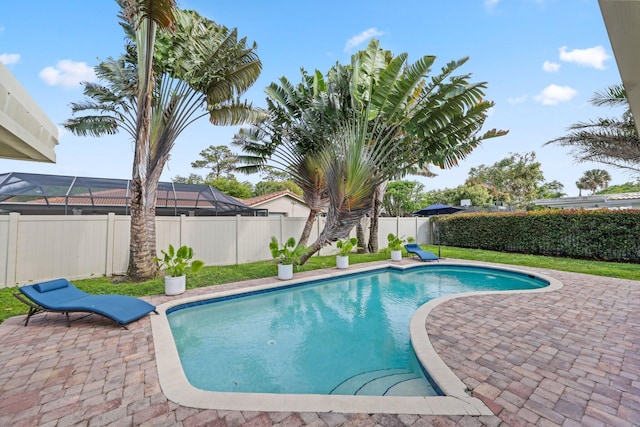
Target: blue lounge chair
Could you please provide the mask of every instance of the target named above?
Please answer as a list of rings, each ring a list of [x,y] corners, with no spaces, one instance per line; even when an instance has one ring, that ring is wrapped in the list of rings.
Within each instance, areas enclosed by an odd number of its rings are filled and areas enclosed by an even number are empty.
[[[431,252],[424,250],[417,244],[405,244],[404,246],[408,253],[419,257],[423,261],[435,261],[439,260],[438,256],[437,256]]]
[[[20,293],[14,293],[15,297],[29,306],[29,312],[25,322],[26,327],[32,315],[43,312],[57,312],[65,314],[67,319],[67,325],[70,326],[69,313],[78,312],[101,315],[114,321],[126,329],[126,325],[152,312],[156,312],[156,307],[138,298],[122,295],[94,295],[86,293],[78,289],[66,279],[57,279],[25,286],[19,289]]]

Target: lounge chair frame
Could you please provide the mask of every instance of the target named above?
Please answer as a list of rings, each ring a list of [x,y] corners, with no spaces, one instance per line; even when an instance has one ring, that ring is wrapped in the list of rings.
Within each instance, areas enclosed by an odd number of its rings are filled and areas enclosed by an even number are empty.
[[[439,261],[440,257],[437,256],[431,252],[423,249],[417,244],[405,244],[404,247],[407,251],[408,254],[412,254],[413,259],[417,256],[422,262],[429,261]],[[429,256],[426,259],[425,256]]]
[[[47,312],[52,312],[66,314],[67,326],[70,327],[72,321],[80,320],[89,316],[95,313],[88,311],[84,311],[85,315],[70,320],[69,311],[59,310],[52,309],[43,307],[37,304],[30,300],[21,293],[14,293],[13,295],[19,300],[28,306],[29,306],[29,311],[26,318],[24,326],[27,326],[31,317],[36,314]],[[126,329],[128,329],[127,326],[119,323],[113,319],[109,319]],[[84,312],[79,310],[73,310],[79,313]],[[106,316],[102,317],[110,318]],[[155,310],[153,311],[157,314]]]
[[[24,325],[27,326],[32,316],[46,312],[61,313],[65,315],[69,328],[72,321],[79,320],[94,314],[110,319],[123,328],[128,329],[127,325],[143,317],[151,312],[158,313],[155,307],[147,302],[134,297],[114,294],[110,295],[92,295],[78,289],[71,283],[65,279],[57,279],[37,284],[22,287],[19,292],[13,293],[16,298],[29,307],[29,310]],[[68,300],[61,299],[60,293],[47,301],[48,292],[63,292],[67,292]],[[85,315],[71,319],[70,313],[86,313]],[[122,306],[131,308],[130,313],[123,313]]]

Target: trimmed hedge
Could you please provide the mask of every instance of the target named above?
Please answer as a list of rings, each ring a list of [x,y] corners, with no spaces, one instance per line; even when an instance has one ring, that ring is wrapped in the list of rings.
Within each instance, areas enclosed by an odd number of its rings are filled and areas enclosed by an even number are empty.
[[[530,254],[623,262],[640,262],[640,209],[612,211],[600,208],[600,210],[551,210],[510,213],[476,213],[439,216],[440,240],[441,244],[451,246]]]

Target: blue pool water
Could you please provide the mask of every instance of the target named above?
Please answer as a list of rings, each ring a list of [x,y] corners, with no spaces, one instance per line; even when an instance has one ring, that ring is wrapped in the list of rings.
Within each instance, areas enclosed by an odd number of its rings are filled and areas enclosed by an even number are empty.
[[[166,312],[185,375],[193,386],[207,391],[308,394],[411,395],[438,395],[434,388],[414,355],[409,336],[409,320],[418,307],[435,298],[449,294],[473,291],[518,290],[539,288],[549,285],[546,281],[526,275],[487,268],[431,265],[402,271],[394,268],[388,268],[272,290],[198,302],[175,307]]]

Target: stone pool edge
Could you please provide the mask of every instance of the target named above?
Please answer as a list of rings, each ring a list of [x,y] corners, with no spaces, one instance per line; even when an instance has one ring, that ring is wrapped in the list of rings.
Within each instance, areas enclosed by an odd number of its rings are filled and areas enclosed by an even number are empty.
[[[422,266],[426,264],[396,264],[390,262],[386,264],[354,266],[345,271],[336,269],[328,273],[312,277],[281,281],[276,278],[271,283],[183,298],[165,303],[157,307],[158,315],[150,317],[159,380],[162,391],[168,399],[183,406],[206,409],[250,411],[292,412],[386,413],[393,414],[444,415],[493,415],[490,409],[480,400],[469,395],[464,384],[443,361],[432,346],[426,328],[427,315],[438,305],[454,298],[497,293],[548,292],[559,289],[563,286],[560,281],[538,273],[533,275],[551,283],[546,287],[532,290],[475,292],[446,296],[430,301],[417,309],[410,322],[410,335],[417,357],[424,366],[429,366],[429,374],[446,396],[405,397],[387,396],[366,396],[214,392],[197,389],[190,384],[182,368],[166,314],[173,307],[192,302],[256,291],[272,289],[310,281],[319,280],[390,267],[404,270]],[[495,267],[483,263],[452,261],[440,261],[436,265],[456,265],[495,268],[530,275],[527,271],[506,267]]]

